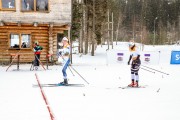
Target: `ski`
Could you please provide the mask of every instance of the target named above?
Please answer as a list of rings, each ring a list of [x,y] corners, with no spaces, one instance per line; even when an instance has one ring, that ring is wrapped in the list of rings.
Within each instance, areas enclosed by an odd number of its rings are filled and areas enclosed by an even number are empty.
[[[41,87],[62,87],[60,86],[64,87],[62,86],[67,87],[84,87],[86,85],[82,84],[69,84],[65,85],[61,84],[40,84]],[[33,85],[33,87],[40,87],[38,86],[40,85],[37,84]]]
[[[84,87],[86,85],[82,84],[56,84],[54,85],[61,86],[71,86],[80,87]]]
[[[140,88],[146,88],[148,86],[146,85],[142,86],[134,87],[127,86],[121,87],[118,88],[125,89],[132,89],[135,88],[133,89]]]

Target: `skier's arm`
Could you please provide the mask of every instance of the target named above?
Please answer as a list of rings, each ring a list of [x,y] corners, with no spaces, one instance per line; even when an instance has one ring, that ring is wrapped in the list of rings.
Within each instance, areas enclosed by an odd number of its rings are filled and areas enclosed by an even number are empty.
[[[38,52],[37,47],[35,47],[33,48],[34,52],[37,52],[37,50]]]
[[[140,59],[140,55],[138,55],[137,58],[138,61]]]
[[[58,53],[57,51],[57,57],[62,56],[62,51],[64,50],[60,49]]]
[[[128,61],[128,64],[129,66],[132,56],[131,54]]]
[[[134,59],[134,64],[136,64],[140,65],[141,64],[140,59],[140,55],[138,55],[136,59],[135,61]]]

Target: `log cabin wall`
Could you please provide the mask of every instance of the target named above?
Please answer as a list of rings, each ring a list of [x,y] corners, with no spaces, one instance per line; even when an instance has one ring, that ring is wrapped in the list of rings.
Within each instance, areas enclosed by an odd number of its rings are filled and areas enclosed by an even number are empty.
[[[10,62],[10,54],[14,54],[19,53],[20,55],[20,62],[32,62],[32,60],[34,60],[33,43],[36,41],[38,41],[40,45],[45,49],[42,50],[41,57],[43,62],[44,60],[48,50],[48,27],[32,27],[24,26],[20,27],[12,26],[3,26],[5,27],[0,27],[0,52],[2,53],[0,57],[2,61]],[[31,39],[30,42],[30,48],[23,48],[19,49],[13,48],[10,47],[10,34],[25,34],[23,33],[30,34]]]
[[[69,27],[65,26],[53,26],[49,25],[45,26],[38,26],[36,27],[32,26],[23,25],[19,26],[1,26],[0,29],[0,60],[5,63],[10,61],[10,54],[14,54],[19,53],[20,55],[20,62],[23,63],[28,63],[33,61],[34,59],[33,44],[38,41],[39,45],[43,47],[43,49],[41,53],[41,61],[44,62],[46,61],[46,55],[49,54],[53,54],[53,59],[56,60],[57,60],[56,54],[57,50],[57,33],[62,33]],[[11,48],[10,45],[10,34],[29,34],[30,36],[30,48]]]
[[[0,3],[0,57],[0,62],[8,63],[10,60],[10,54],[14,54],[19,52],[20,56],[20,62],[27,63],[32,62],[33,59],[34,61],[34,54],[32,49],[33,47],[33,43],[36,41],[40,42],[39,43],[43,48],[41,55],[41,61],[45,62],[46,60],[46,55],[49,54],[53,54],[53,59],[57,60],[56,56],[57,48],[57,33],[64,33],[65,30],[69,30],[69,29],[71,22],[71,0],[41,0],[44,1],[48,1],[48,10],[46,11],[37,11],[36,7],[34,11],[22,11],[22,1],[24,0],[13,0],[11,1],[15,1],[15,8],[9,9],[3,9],[2,6],[3,3]],[[16,49],[11,47],[11,34],[19,34],[21,37],[21,34],[29,34],[30,36],[30,48],[24,48]],[[39,0],[35,0],[33,1],[37,1]],[[20,44],[18,45],[21,45],[21,41]]]

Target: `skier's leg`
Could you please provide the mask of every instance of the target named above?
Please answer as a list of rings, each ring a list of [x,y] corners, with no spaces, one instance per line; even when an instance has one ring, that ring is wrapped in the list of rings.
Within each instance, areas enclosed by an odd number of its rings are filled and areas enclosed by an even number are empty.
[[[64,84],[68,84],[67,79],[67,75],[66,71],[68,66],[70,62],[70,59],[68,59],[63,66],[62,72],[63,74]]]
[[[138,72],[140,67],[140,64],[136,64],[136,66],[134,66],[138,69],[135,70],[135,82],[136,80],[134,87],[139,87],[139,76]],[[139,60],[139,62],[140,62],[140,61]]]
[[[131,87],[134,85],[134,81],[135,77],[134,75],[134,71],[131,70],[131,84],[127,85]]]
[[[135,73],[135,77],[136,83],[135,81],[134,87],[138,87],[139,85],[139,78],[138,71],[136,71]]]
[[[138,70],[135,74],[136,83],[137,82],[139,81],[139,77]]]
[[[131,71],[131,80],[134,80],[135,78],[135,76],[134,73],[135,75],[134,71]]]
[[[37,54],[37,66],[39,66],[40,54]]]
[[[38,60],[35,54],[34,66],[37,66],[37,62]]]
[[[35,59],[34,64],[35,70],[38,70],[39,62],[38,58],[39,60],[39,54],[35,54]]]

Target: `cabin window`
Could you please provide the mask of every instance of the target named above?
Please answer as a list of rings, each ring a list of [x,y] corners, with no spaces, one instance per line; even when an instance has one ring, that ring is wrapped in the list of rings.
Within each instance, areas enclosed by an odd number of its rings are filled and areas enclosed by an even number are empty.
[[[31,35],[29,34],[10,34],[10,48],[20,49],[27,48],[31,48]]]
[[[37,11],[48,11],[48,0],[36,0],[36,7]]]
[[[30,47],[31,43],[30,45],[31,41],[30,34],[21,34],[21,48],[30,48]]]
[[[20,41],[19,36],[18,34],[11,34],[10,37],[10,47],[13,48],[19,48],[20,46],[19,45]]]
[[[15,8],[15,0],[0,0],[0,10],[15,10],[16,6]]]
[[[22,11],[34,11],[34,0],[21,0],[21,7]]]
[[[44,12],[48,12],[49,10],[49,0],[21,0],[21,10],[24,12],[33,11]]]

